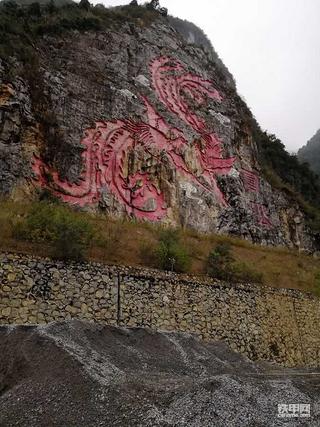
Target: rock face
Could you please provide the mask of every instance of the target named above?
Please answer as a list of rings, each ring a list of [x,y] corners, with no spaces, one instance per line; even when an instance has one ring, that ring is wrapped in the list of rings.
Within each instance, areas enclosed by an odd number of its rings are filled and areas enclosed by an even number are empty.
[[[38,41],[39,67],[25,79],[7,79],[8,64],[4,64],[0,71],[1,94],[0,99],[0,159],[1,165],[0,192],[16,194],[19,188],[36,193],[40,189],[47,189],[66,202],[92,209],[102,209],[113,215],[130,215],[137,218],[191,227],[201,231],[234,234],[263,244],[281,244],[311,249],[313,244],[305,225],[304,217],[299,208],[263,179],[257,159],[257,150],[249,125],[249,111],[237,95],[231,75],[203,49],[189,44],[168,24],[157,21],[147,27],[124,24],[117,31],[77,33],[71,32],[64,36],[44,37]]]
[[[222,343],[206,344],[189,335],[165,332],[157,333],[142,329],[130,329],[102,326],[76,321],[39,326],[0,327],[0,424],[7,427],[32,425],[34,427],[47,425],[62,426],[168,426],[187,427],[226,426],[282,426],[286,420],[293,426],[318,426],[320,421],[319,405],[320,397],[317,385],[317,372],[298,371],[280,368],[275,365],[257,365],[231,351]],[[278,418],[278,404],[288,405],[294,403],[298,404],[297,418],[289,419]],[[310,404],[310,418],[307,410],[302,409]]]
[[[0,84],[0,194],[9,194],[12,190],[17,182],[24,178],[30,177],[30,161],[24,157],[24,151],[26,139],[24,132],[29,123],[33,120],[31,112],[31,102],[26,85],[21,79],[17,79],[14,84],[8,83],[4,83]],[[3,80],[4,77],[4,69],[0,66],[0,75]]]

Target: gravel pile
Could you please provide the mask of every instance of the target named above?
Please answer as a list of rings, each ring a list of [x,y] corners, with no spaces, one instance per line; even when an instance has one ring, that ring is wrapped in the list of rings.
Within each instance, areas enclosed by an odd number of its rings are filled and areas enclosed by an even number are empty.
[[[134,329],[120,328],[75,321],[39,326],[0,326],[0,427],[19,426],[23,427],[80,426],[90,427],[101,426],[151,426],[225,427],[230,426],[320,426],[320,371],[286,369],[270,364],[255,364],[242,356],[232,352],[222,343],[205,343],[186,333],[153,332],[147,329]],[[311,404],[311,418],[278,419],[278,404],[295,404]]]

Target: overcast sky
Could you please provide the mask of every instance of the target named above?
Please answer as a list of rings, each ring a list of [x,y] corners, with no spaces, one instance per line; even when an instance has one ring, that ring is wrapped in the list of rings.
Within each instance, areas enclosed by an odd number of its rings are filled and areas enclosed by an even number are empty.
[[[171,15],[192,21],[203,29],[211,41],[218,54],[234,76],[237,83],[238,91],[244,98],[262,127],[271,133],[275,133],[284,143],[289,151],[295,151],[307,142],[320,127],[320,0],[161,0],[161,5],[167,7]],[[130,3],[125,0],[99,0],[92,3],[103,3],[107,6]]]

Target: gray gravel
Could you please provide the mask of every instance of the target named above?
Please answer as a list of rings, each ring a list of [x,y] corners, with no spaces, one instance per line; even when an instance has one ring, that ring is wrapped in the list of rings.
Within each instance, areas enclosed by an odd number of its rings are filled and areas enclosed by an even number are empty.
[[[41,326],[0,326],[0,426],[46,427],[53,426],[178,426],[198,427],[213,426],[320,426],[320,371],[286,369],[270,364],[255,364],[242,356],[231,351],[222,343],[205,343],[188,334],[182,333],[154,332],[147,329],[136,329],[119,328],[76,321],[71,321]],[[279,403],[311,403],[311,418],[279,419],[277,413]]]

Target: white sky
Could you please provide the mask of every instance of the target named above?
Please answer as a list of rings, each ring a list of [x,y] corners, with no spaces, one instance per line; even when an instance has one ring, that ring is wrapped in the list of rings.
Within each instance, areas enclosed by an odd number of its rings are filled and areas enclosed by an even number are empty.
[[[202,28],[211,41],[215,49],[236,80],[239,93],[246,99],[247,103],[263,129],[276,134],[283,142],[289,151],[295,151],[307,142],[320,127],[320,0],[195,0],[191,1],[177,0],[160,0],[161,6],[167,7],[170,14],[193,22]],[[103,3],[107,6],[125,4],[130,2],[125,0],[99,0],[92,3]]]

